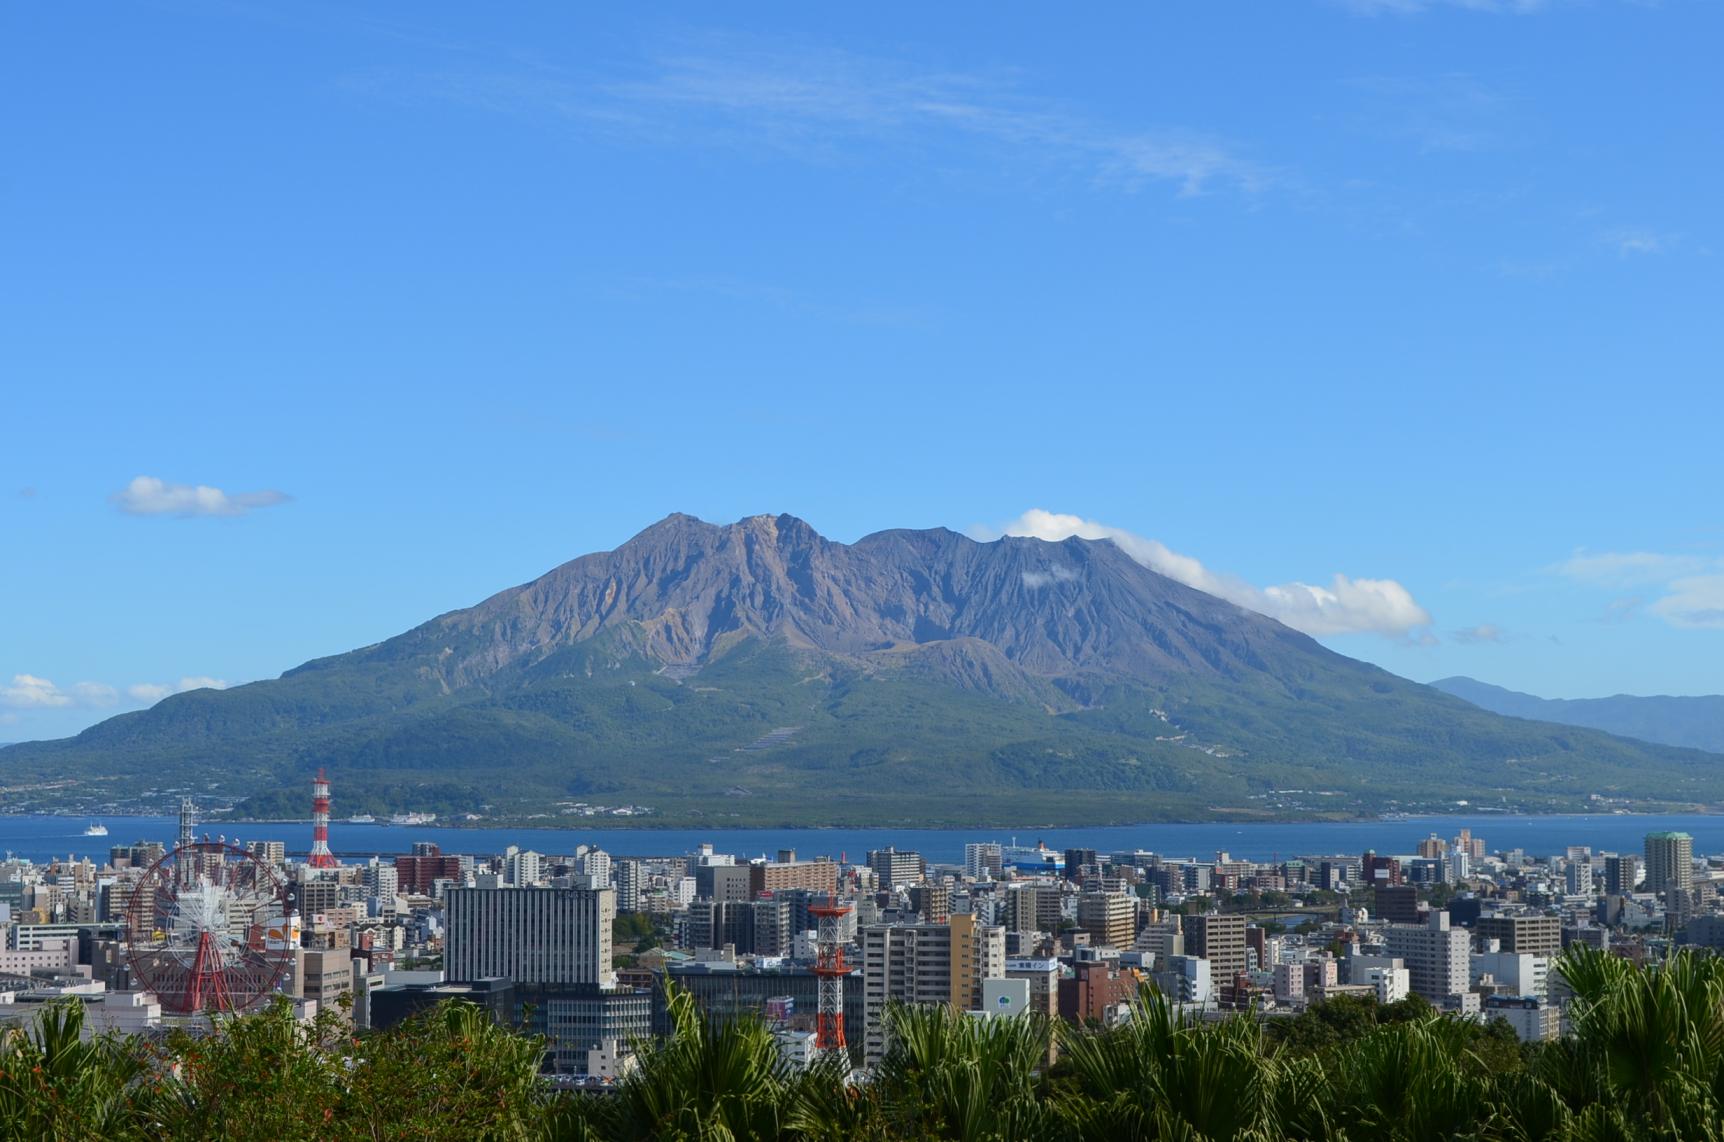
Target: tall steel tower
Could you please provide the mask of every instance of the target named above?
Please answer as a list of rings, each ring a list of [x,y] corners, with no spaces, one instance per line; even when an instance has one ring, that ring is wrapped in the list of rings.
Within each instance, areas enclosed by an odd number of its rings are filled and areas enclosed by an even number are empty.
[[[814,970],[817,980],[816,1050],[823,1054],[848,1055],[844,1025],[843,981],[850,971],[844,955],[845,943],[840,932],[840,919],[853,911],[848,904],[839,904],[830,896],[825,904],[810,906],[809,913],[817,919],[817,958]]]
[[[331,800],[329,783],[324,770],[320,768],[313,782],[313,838],[307,864],[314,868],[332,868],[337,865],[328,843],[328,825]]]

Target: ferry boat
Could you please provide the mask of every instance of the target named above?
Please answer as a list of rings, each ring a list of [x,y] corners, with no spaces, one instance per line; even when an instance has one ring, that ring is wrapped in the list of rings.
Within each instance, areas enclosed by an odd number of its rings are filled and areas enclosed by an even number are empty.
[[[106,826],[99,822],[93,822],[83,831],[83,835],[89,837],[104,837],[109,835],[109,831]]]
[[[347,819],[347,823],[352,824],[372,824],[376,823],[376,819],[373,815],[367,814],[353,815]]]

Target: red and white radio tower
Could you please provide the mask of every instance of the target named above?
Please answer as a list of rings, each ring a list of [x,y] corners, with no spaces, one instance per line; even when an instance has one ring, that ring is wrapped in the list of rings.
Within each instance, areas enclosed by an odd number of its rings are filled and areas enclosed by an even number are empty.
[[[320,768],[313,782],[313,838],[308,860],[309,866],[315,868],[333,868],[337,863],[328,845],[328,828],[331,799],[329,783],[324,770]]]
[[[830,896],[825,904],[811,906],[808,912],[817,919],[817,958],[814,972],[817,977],[817,1003],[816,1050],[823,1054],[835,1053],[841,1056],[848,1055],[844,1026],[843,980],[850,970],[844,956],[845,944],[840,932],[840,919],[852,911],[850,905],[840,905]]]

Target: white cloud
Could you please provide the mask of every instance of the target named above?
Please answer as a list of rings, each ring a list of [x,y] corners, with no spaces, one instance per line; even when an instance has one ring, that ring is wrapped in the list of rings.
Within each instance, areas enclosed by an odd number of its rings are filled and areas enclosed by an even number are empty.
[[[51,708],[72,706],[73,698],[47,679],[27,674],[16,674],[9,685],[0,688],[0,704],[15,708]]]
[[[229,685],[226,681],[205,676],[189,676],[181,678],[176,684],[156,683],[138,683],[127,687],[126,694],[135,701],[152,704],[170,695],[203,688],[224,689]]]
[[[224,680],[203,676],[184,676],[176,683],[139,683],[126,686],[123,691],[107,683],[82,681],[63,688],[47,678],[29,674],[15,674],[9,684],[0,685],[0,707],[28,710],[69,709],[102,709],[122,704],[151,704],[171,694],[202,688],[225,689],[228,685]]]
[[[109,498],[121,511],[135,515],[170,515],[182,517],[211,516],[238,516],[255,509],[279,505],[291,499],[284,493],[274,490],[230,494],[212,486],[168,483],[157,477],[140,475],[131,480],[127,487]]]
[[[1641,609],[1674,627],[1685,629],[1724,629],[1724,557],[1646,552],[1589,553],[1581,551],[1551,568],[1555,573],[1584,584],[1619,590],[1640,586],[1663,592],[1661,596],[1642,607],[1642,596],[1616,600],[1610,606],[1609,615],[1612,620],[1626,619]]]
[[[0,686],[0,705],[16,709],[47,709],[76,707],[99,708],[115,705],[120,696],[115,688],[104,683],[83,681],[64,689],[46,678],[29,674],[15,674],[8,685]]]
[[[1065,566],[1056,564],[1044,572],[1026,571],[1020,575],[1025,588],[1036,589],[1057,582],[1071,582],[1079,578],[1078,572]]]
[[[1667,585],[1668,594],[1651,604],[1647,609],[1674,627],[1689,629],[1724,629],[1724,573],[1679,578]]]
[[[1451,636],[1457,643],[1468,644],[1502,643],[1507,640],[1507,632],[1495,624],[1487,623],[1451,632]]]
[[[1136,561],[1166,577],[1276,619],[1293,628],[1314,635],[1372,632],[1405,639],[1431,625],[1431,616],[1398,581],[1383,579],[1352,579],[1337,573],[1325,587],[1298,582],[1259,588],[1236,577],[1212,571],[1195,558],[1175,552],[1158,541],[1081,517],[1031,509],[1002,529],[1003,534],[1056,541],[1072,537],[1111,540]]]

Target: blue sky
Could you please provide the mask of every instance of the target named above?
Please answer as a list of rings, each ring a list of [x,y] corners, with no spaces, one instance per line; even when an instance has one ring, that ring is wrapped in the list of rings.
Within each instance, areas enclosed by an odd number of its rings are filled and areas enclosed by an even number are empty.
[[[388,636],[685,510],[714,521],[792,511],[839,540],[898,525],[1116,535],[1149,563],[1305,626],[1334,647],[1422,681],[1457,672],[1549,696],[1724,692],[1724,396],[1720,395],[1721,8],[1700,1],[1281,0],[1245,5],[871,7],[391,4],[11,6],[0,20],[0,94],[11,109],[0,186],[0,740],[59,735],[201,679],[237,683]]]

